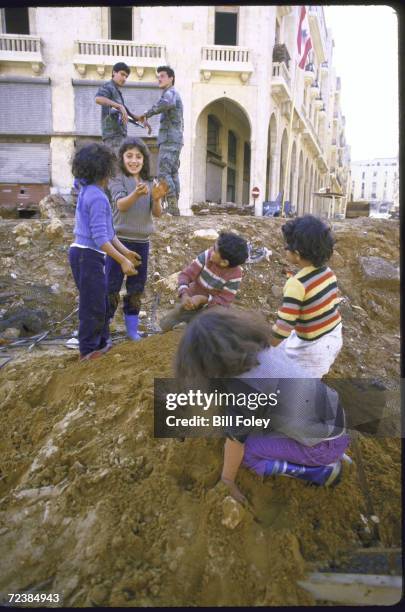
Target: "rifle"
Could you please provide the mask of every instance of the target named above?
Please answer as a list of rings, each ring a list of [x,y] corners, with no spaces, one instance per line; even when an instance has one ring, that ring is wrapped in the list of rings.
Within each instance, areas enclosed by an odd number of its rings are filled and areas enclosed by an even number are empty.
[[[150,136],[151,131],[151,127],[147,121],[143,124],[139,123],[134,117],[134,116],[124,104],[124,107],[128,115],[128,121],[136,126],[148,129],[148,133]],[[118,119],[119,123],[122,123],[122,116],[121,112],[117,109],[112,107],[109,112],[114,115],[118,113]]]

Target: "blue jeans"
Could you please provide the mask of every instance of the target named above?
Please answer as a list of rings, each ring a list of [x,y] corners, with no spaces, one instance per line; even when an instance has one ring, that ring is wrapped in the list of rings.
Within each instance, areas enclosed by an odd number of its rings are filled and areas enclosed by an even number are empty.
[[[139,314],[141,303],[141,297],[146,283],[149,248],[149,242],[144,243],[120,239],[121,242],[130,250],[139,254],[142,259],[141,265],[136,268],[138,274],[126,277],[126,294],[123,301],[123,310],[125,315],[135,315]],[[121,289],[124,277],[120,264],[107,255],[106,262],[106,271],[108,302],[108,318],[112,321],[119,303],[119,293]]]
[[[69,247],[69,260],[74,279],[79,292],[79,342],[80,354],[84,356],[91,352],[105,347],[109,333],[107,313],[107,299],[106,280],[104,268],[105,264],[105,256],[89,248]]]

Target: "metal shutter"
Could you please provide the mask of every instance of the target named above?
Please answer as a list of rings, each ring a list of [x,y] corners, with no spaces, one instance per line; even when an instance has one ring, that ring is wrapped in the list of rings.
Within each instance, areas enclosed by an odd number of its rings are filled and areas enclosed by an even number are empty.
[[[0,183],[17,183],[44,184],[50,183],[50,148],[49,144],[37,143],[0,143]]]
[[[75,128],[77,133],[90,136],[101,136],[101,106],[95,103],[96,94],[102,82],[86,82],[73,80],[75,104]],[[152,86],[148,87],[130,84],[126,84],[121,90],[126,105],[133,114],[139,115],[150,108],[161,96],[160,90],[156,87]],[[158,133],[160,121],[160,115],[156,115],[148,119],[152,129],[150,137],[156,137]],[[128,129],[128,135],[142,137],[148,136],[147,131],[145,129],[129,124]]]
[[[49,79],[42,79],[38,81],[27,79],[13,80],[2,77],[0,80],[0,134],[35,134],[39,135],[50,134],[52,130],[51,97],[51,90]]]

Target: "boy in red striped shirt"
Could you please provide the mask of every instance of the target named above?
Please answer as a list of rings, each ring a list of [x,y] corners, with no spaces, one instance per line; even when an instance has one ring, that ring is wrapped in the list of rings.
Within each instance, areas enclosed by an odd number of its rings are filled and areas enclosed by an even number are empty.
[[[342,347],[342,329],[341,318],[338,306],[338,291],[336,277],[326,263],[333,254],[334,240],[330,228],[318,218],[311,215],[306,215],[287,222],[282,228],[285,241],[288,262],[299,267],[299,271],[286,282],[283,293],[283,302],[278,311],[278,317],[273,329],[272,347],[280,344],[290,358],[297,360],[310,377],[320,378],[328,372]]]
[[[245,239],[232,232],[221,232],[214,246],[201,253],[178,275],[178,293],[181,303],[169,312],[159,323],[162,331],[168,331],[181,322],[189,322],[203,307],[218,306],[229,307],[235,298],[239,290],[242,277],[242,265],[248,257],[248,247]]]

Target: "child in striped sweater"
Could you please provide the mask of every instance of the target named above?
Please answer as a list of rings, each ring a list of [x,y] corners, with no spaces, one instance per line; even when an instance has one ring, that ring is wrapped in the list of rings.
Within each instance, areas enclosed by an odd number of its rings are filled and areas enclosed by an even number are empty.
[[[299,267],[299,271],[287,281],[284,288],[282,304],[278,311],[277,320],[273,328],[272,346],[280,345],[289,358],[297,360],[302,369],[306,371],[309,377],[320,378],[328,372],[342,347],[342,327],[337,298],[338,292],[336,277],[326,263],[333,254],[334,240],[330,228],[318,218],[311,215],[306,215],[289,221],[281,227],[286,244],[285,248],[288,262]]]
[[[196,259],[179,274],[178,281],[178,293],[181,303],[169,312],[159,323],[163,332],[168,331],[181,322],[188,322],[202,309],[207,306],[223,306],[228,307],[233,301],[239,289],[242,278],[242,270],[240,265],[244,263],[248,257],[248,247],[245,239],[234,233],[221,232],[214,246],[199,254]]]

